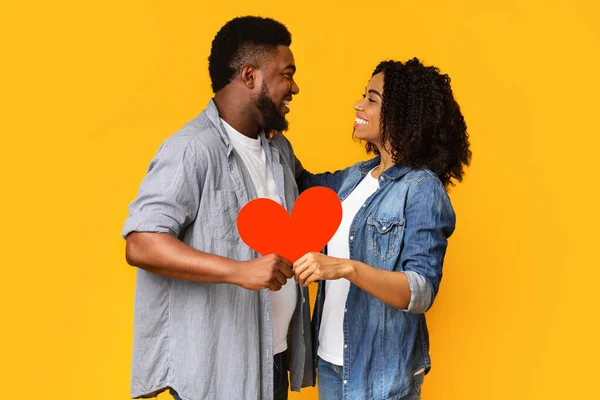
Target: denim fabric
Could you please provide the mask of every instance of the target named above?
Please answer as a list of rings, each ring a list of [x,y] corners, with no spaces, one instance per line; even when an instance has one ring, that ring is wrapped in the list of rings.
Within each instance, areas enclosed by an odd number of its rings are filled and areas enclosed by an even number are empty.
[[[318,358],[318,384],[319,400],[342,400],[344,383],[342,366],[338,366]],[[424,377],[424,373],[422,372],[413,377],[411,390],[408,394],[401,398],[401,400],[419,400]]]
[[[273,365],[274,387],[274,400],[288,400],[288,370],[285,357],[285,352],[276,354],[273,358]]]
[[[435,174],[428,170],[414,170],[406,167],[392,166],[379,177],[380,187],[364,204],[354,218],[349,233],[350,258],[383,270],[404,272],[413,271],[424,277],[431,288],[431,305],[438,292],[447,242],[455,227],[455,215],[449,198],[442,184]],[[346,301],[344,324],[344,363],[341,374],[344,384],[342,390],[344,400],[384,399],[402,399],[414,389],[414,373],[424,368],[427,373],[431,365],[429,354],[429,338],[424,314],[408,312],[388,305],[352,284]],[[325,186],[335,190],[342,202],[369,171],[379,164],[379,156],[335,173],[311,174],[297,162],[296,177],[300,190],[315,186]],[[313,320],[313,332],[314,358],[318,347],[318,333],[325,296],[324,284],[320,281]]]

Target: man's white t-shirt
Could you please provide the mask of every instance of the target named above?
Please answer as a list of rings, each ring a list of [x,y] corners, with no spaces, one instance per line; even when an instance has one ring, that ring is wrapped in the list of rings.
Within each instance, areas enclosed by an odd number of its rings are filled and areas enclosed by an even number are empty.
[[[221,119],[233,147],[244,163],[253,181],[258,198],[268,198],[282,204],[271,170],[267,167],[265,155],[260,138],[252,139],[242,134]],[[275,292],[270,291],[272,308],[272,314],[274,341],[274,355],[287,350],[287,338],[288,328],[296,306],[297,298],[297,285],[294,278],[290,278],[280,290]]]

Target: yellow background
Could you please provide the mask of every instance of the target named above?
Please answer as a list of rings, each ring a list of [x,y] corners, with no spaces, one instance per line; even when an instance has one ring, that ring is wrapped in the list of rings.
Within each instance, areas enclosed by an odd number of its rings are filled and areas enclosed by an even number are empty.
[[[352,142],[353,102],[358,99],[377,61],[389,58],[405,60],[415,55],[449,73],[469,127],[474,158],[464,182],[450,192],[459,221],[451,239],[440,294],[428,317],[431,336],[433,369],[424,382],[424,400],[519,399],[597,399],[599,343],[598,300],[598,152],[600,12],[596,1],[399,1],[204,2],[196,1],[4,1],[0,3],[1,183],[1,262],[0,397],[4,399],[128,399],[135,269],[126,265],[120,229],[149,162],[162,140],[200,112],[211,96],[206,62],[213,35],[231,17],[248,14],[271,16],[284,22],[291,31],[301,93],[292,104],[290,138],[305,165],[315,171],[341,168],[366,158],[359,144]],[[315,389],[290,397],[295,400],[316,398]]]

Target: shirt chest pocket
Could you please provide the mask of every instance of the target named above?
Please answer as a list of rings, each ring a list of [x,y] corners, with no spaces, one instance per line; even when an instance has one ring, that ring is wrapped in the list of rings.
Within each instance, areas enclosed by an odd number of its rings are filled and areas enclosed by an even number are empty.
[[[234,191],[222,190],[217,190],[214,194],[212,207],[208,217],[209,217],[209,225],[214,238],[222,240],[233,241],[239,241],[239,236],[236,224],[238,214],[240,209],[236,195]]]
[[[399,218],[386,218],[368,217],[367,222],[368,250],[382,261],[387,260],[399,254],[405,221]]]

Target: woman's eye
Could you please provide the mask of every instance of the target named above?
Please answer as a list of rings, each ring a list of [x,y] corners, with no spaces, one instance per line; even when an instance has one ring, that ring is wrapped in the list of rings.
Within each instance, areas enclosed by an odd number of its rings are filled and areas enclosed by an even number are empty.
[[[368,98],[368,101],[371,103],[375,103],[376,101],[371,98]],[[367,95],[363,94],[361,94],[361,96],[363,99],[367,98]]]

